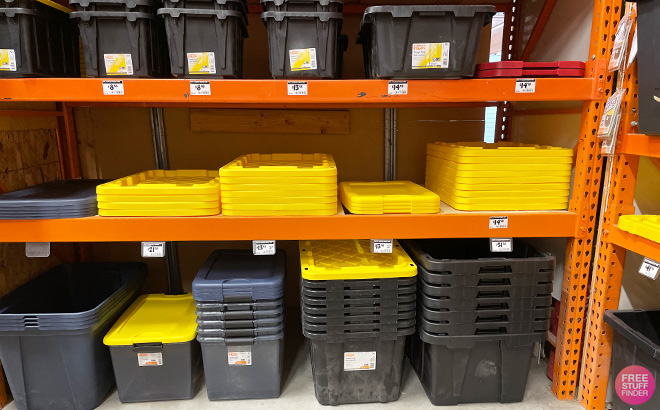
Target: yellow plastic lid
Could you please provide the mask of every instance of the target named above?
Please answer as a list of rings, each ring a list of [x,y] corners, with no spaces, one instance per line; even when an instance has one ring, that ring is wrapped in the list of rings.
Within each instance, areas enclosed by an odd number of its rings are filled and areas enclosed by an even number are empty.
[[[337,213],[336,204],[335,207],[330,209],[314,210],[245,210],[223,209],[222,214],[226,216],[321,216],[336,215]]]
[[[275,211],[298,210],[320,210],[336,212],[337,204],[337,200],[329,203],[287,203],[283,204],[279,203],[261,203],[239,204],[231,204],[223,203],[223,210],[261,211]]]
[[[389,254],[375,254],[370,252],[370,240],[318,240],[316,241],[299,241],[299,247],[302,278],[310,280],[335,280],[368,279],[402,277],[411,277],[417,274],[417,266],[395,240],[393,244],[393,252]]]
[[[330,176],[296,176],[284,177],[262,176],[221,176],[220,181],[221,185],[242,184],[285,184],[289,185],[302,184],[336,184],[337,180],[337,175],[332,175]]]
[[[118,217],[142,217],[165,216],[173,217],[194,216],[210,216],[220,214],[221,206],[213,208],[187,209],[151,209],[147,210],[143,209],[107,209],[99,208],[99,216]]]
[[[261,204],[265,203],[276,204],[307,204],[336,203],[337,199],[336,195],[334,196],[304,197],[222,197],[222,204]]]
[[[570,174],[572,167],[572,163],[516,163],[513,161],[509,163],[486,164],[480,163],[460,163],[433,156],[427,155],[427,163],[443,168],[445,167],[459,171],[494,171],[505,172],[518,171],[527,172],[532,171],[553,172],[566,173]]]
[[[197,201],[199,202],[106,202],[98,201],[98,208],[103,209],[122,209],[145,210],[167,210],[172,209],[179,210],[188,209],[192,210],[197,209],[208,209],[217,208],[221,205],[219,198],[213,201],[207,202]]]
[[[618,227],[622,230],[637,235],[641,236],[649,240],[660,243],[660,216],[654,215],[624,215],[619,218]]]
[[[176,295],[154,294],[140,296],[117,321],[103,339],[104,344],[110,346],[118,346],[131,345],[139,343],[181,343],[193,340],[196,336],[197,322],[196,324],[195,303],[191,293],[183,295]]]
[[[191,195],[97,195],[97,201],[106,203],[113,202],[144,202],[153,203],[168,202],[170,203],[175,202],[179,203],[192,202],[201,202],[218,201],[220,197],[218,194],[197,195]]]
[[[242,156],[225,165],[220,169],[219,174],[222,178],[235,176],[240,177],[293,177],[312,176],[317,177],[337,175],[337,168],[332,156],[328,154],[317,153],[313,154],[287,153],[261,154],[254,153]]]
[[[97,195],[173,195],[190,194],[201,195],[220,194],[220,188],[217,171],[199,170],[150,170],[112,181],[98,186],[97,191]]]
[[[551,158],[562,157],[573,157],[573,149],[512,142],[484,143],[486,142],[464,142],[454,143],[438,142],[427,144],[427,152],[441,153],[465,157],[473,157],[478,156],[485,157],[489,156],[508,157],[547,157]]]
[[[342,182],[339,186],[341,202],[366,206],[371,205],[383,207],[388,204],[431,205],[439,206],[440,199],[436,194],[421,186],[409,181],[389,181],[385,182]]]
[[[310,197],[332,197],[337,198],[337,187],[335,184],[334,187],[328,190],[317,190],[319,191],[311,190],[299,190],[265,191],[258,191],[242,190],[235,191],[222,189],[222,199],[230,197],[235,198],[287,198]]]

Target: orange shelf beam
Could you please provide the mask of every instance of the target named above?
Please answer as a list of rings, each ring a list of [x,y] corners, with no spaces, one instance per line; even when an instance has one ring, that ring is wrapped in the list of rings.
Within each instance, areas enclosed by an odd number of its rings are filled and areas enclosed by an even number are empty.
[[[553,211],[541,212],[522,211],[518,212],[456,212],[425,215],[357,215],[310,216],[236,217],[227,216],[197,217],[95,217],[76,219],[42,220],[0,220],[0,242],[110,242],[133,241],[203,241],[226,240],[272,240],[328,239],[421,238],[507,237],[571,237],[575,235],[578,214],[566,211]],[[489,229],[490,216],[508,216],[508,229]]]
[[[660,243],[655,242],[639,236],[621,230],[617,227],[614,227],[603,237],[608,241],[625,249],[657,261],[660,261]]]
[[[620,138],[619,144],[617,147],[617,153],[629,154],[634,155],[651,157],[660,158],[660,136],[651,136],[643,134],[629,133]]]
[[[46,78],[42,79],[0,79],[0,98],[5,101],[52,101],[78,104],[116,104],[148,106],[191,106],[197,104],[260,108],[373,107],[398,107],[431,106],[435,104],[484,102],[493,101],[571,101],[598,100],[602,98],[602,90],[597,79],[589,78],[537,78],[535,93],[515,93],[516,79],[419,80],[408,80],[408,95],[388,95],[388,80],[308,80],[308,96],[288,96],[287,80],[210,80],[211,96],[190,96],[190,79],[154,79]],[[124,95],[104,95],[102,81],[123,80]]]

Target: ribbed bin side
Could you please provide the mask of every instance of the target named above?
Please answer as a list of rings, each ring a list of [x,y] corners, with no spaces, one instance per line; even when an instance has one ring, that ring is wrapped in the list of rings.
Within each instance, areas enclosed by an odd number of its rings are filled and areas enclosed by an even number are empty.
[[[398,400],[400,394],[400,390],[405,340],[405,336],[400,336],[391,340],[383,339],[376,336],[368,339],[357,341],[333,342],[332,339],[326,340],[310,340],[311,358],[316,397],[320,404],[333,405],[353,403],[386,402]],[[368,369],[356,369],[361,360],[370,360],[374,361],[363,363]]]

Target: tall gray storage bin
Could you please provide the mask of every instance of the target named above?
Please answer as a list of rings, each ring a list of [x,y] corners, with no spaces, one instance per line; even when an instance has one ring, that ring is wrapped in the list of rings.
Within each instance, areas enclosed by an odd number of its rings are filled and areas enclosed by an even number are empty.
[[[90,410],[98,406],[104,399],[114,383],[109,351],[103,344],[103,338],[114,322],[138,295],[140,286],[146,275],[146,265],[139,263],[78,263],[56,267],[0,299],[0,357],[17,407],[21,410],[52,410],[65,409]]]

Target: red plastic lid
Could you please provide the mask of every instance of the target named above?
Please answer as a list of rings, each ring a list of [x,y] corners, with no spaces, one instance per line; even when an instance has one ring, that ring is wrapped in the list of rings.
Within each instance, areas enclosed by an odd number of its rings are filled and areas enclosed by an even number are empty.
[[[502,62],[497,62],[481,63],[476,66],[477,71],[487,70],[508,69],[523,69],[523,61],[500,61]]]
[[[558,61],[556,62],[525,62],[522,68],[537,69],[580,69],[585,70],[585,63],[580,61]]]
[[[538,70],[522,69],[495,69],[493,70],[487,70],[477,71],[475,77],[478,78],[527,78],[550,77],[584,77],[584,69],[542,69]]]
[[[475,77],[478,78],[493,78],[514,77],[523,77],[523,69],[492,69],[490,70],[485,70],[477,71]]]

